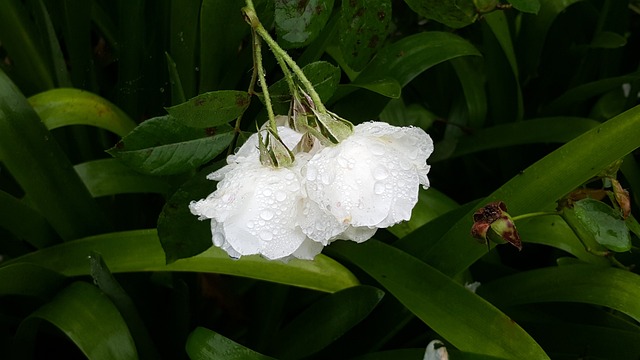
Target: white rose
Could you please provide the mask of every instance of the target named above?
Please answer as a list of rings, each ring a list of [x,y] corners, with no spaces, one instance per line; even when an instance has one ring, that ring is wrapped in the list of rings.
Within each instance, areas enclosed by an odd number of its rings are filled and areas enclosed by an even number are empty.
[[[345,226],[352,226],[346,234],[339,238],[349,237],[355,231],[359,242],[366,236],[365,229],[385,228],[410,218],[412,210],[417,202],[419,186],[429,187],[427,175],[430,168],[425,162],[433,150],[433,141],[422,129],[414,127],[395,127],[383,122],[368,122],[356,126],[353,134],[338,145],[322,149],[310,159],[305,168],[305,175],[307,196],[318,205],[321,211],[332,216]],[[303,226],[308,234],[311,230]]]
[[[304,206],[305,194],[302,184],[299,167],[304,164],[303,159],[290,168],[274,168],[261,165],[259,158],[257,134],[253,134],[236,154],[228,157],[228,165],[209,175],[209,179],[219,181],[217,190],[204,199],[190,204],[191,212],[203,219],[211,219],[212,238],[214,245],[220,247],[233,257],[258,254],[270,259],[286,260],[291,257],[311,259],[322,250],[322,245],[307,238],[297,223]],[[287,146],[293,147],[302,136],[289,128],[278,128],[280,135]]]

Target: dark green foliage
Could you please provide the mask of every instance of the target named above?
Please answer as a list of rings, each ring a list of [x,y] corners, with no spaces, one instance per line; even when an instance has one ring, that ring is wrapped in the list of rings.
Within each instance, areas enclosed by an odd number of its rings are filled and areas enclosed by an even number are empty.
[[[69,0],[0,0],[0,358],[59,358],[122,359],[421,359],[430,340],[443,340],[451,359],[637,359],[640,355],[640,278],[638,274],[640,168],[638,161],[640,142],[640,7],[637,1],[595,0],[475,0],[421,1],[359,0],[254,0],[258,19],[303,70],[330,111],[354,123],[379,119],[398,126],[417,126],[426,130],[436,142],[429,175],[431,189],[421,191],[410,221],[380,231],[365,244],[337,241],[312,261],[273,262],[251,255],[235,261],[211,243],[210,223],[192,215],[187,205],[215,191],[216,183],[206,179],[267,118],[261,86],[254,83],[251,29],[243,17],[244,0],[79,1]],[[523,249],[477,243],[469,234],[476,210],[494,201],[504,201],[523,241]],[[262,47],[267,82],[276,115],[287,115],[291,102],[290,86],[267,46]],[[620,199],[614,196],[614,177],[629,191],[631,215],[627,217]],[[479,280],[477,294],[464,286]]]

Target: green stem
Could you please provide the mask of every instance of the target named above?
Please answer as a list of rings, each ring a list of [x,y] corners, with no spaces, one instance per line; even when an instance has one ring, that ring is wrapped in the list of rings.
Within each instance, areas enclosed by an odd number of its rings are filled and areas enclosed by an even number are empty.
[[[534,213],[529,213],[516,216],[513,216],[511,220],[516,221],[534,217],[544,216],[555,215],[560,215],[560,213],[558,212],[532,212]]]
[[[288,65],[301,83],[311,98],[318,112],[322,113],[326,113],[327,111],[318,94],[312,84],[307,78],[300,67],[296,63],[277,43],[263,26],[257,17],[252,0],[246,0],[247,7],[243,9],[247,21],[258,35],[265,41],[272,51],[276,58],[276,59],[283,69]],[[289,71],[285,71],[285,77],[289,83],[290,80],[287,76]],[[293,83],[292,82],[288,85],[291,87]]]
[[[269,125],[272,130],[277,134],[277,126],[269,92],[266,80],[265,71],[262,62],[261,46],[260,41],[260,37],[256,35],[254,30],[253,34],[254,44],[255,63],[254,66],[257,67],[258,78],[262,91],[266,108],[267,110],[269,121]]]

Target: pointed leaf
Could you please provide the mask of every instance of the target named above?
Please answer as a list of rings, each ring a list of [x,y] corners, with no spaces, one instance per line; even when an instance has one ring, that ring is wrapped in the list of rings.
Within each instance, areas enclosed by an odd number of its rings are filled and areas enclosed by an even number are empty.
[[[508,0],[509,3],[516,9],[522,12],[537,14],[540,9],[540,0]]]
[[[23,263],[18,263],[6,266],[0,268],[0,296],[9,295],[34,296],[44,299],[56,292],[64,283],[66,279],[63,275],[35,264]]]
[[[113,273],[151,271],[176,271],[205,272],[226,274],[270,281],[322,291],[331,292],[358,285],[358,281],[352,273],[339,263],[321,254],[312,261],[295,259],[285,263],[278,261],[270,261],[257,256],[244,256],[238,260],[231,259],[224,250],[214,247],[194,257],[179,260],[167,265],[164,254],[155,229],[148,229],[104,234],[46,248],[3,263],[0,267],[20,263],[36,264],[68,276],[89,275],[89,265],[87,258],[93,250],[101,254]]]
[[[134,342],[125,323],[117,309],[101,291],[94,286],[84,282],[76,282],[64,289],[51,301],[36,311],[23,321],[17,331],[17,338],[23,345],[18,348],[26,352],[31,352],[40,321],[49,322],[65,334],[82,352],[89,359],[138,359]]]
[[[166,175],[182,173],[196,168],[206,163],[214,158],[227,148],[233,139],[233,133],[227,131],[216,135],[216,129],[198,129],[186,126],[169,116],[163,116],[147,120],[141,124],[129,134],[124,137],[116,146],[107,152],[125,163],[128,166],[142,173],[154,175]]]
[[[346,242],[336,242],[331,245],[331,253],[347,259],[370,275],[420,319],[446,340],[461,350],[513,359],[531,358],[544,359],[549,358],[535,341],[521,328],[503,313],[464,287],[425,263],[396,248],[375,240],[370,240],[361,244]]]
[[[205,93],[197,96],[184,103],[167,108],[167,112],[178,122],[191,127],[200,128],[214,127],[226,124],[235,119],[243,113],[249,105],[250,101],[250,97],[248,93],[243,91],[229,90],[223,90]]]

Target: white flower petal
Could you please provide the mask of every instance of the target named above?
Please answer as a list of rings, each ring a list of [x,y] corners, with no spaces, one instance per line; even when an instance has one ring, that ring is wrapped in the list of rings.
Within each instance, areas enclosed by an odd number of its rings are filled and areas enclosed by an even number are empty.
[[[310,159],[306,166],[305,177],[308,197],[319,205],[322,210],[334,216],[339,222],[356,227],[367,227],[384,228],[410,218],[412,209],[417,202],[419,185],[428,186],[427,174],[429,170],[426,160],[433,150],[433,145],[429,136],[422,129],[410,127],[401,128],[382,123],[370,122],[356,126],[353,135],[333,147],[324,148]]]
[[[316,255],[320,254],[324,246],[322,244],[312,240],[307,237],[302,243],[298,249],[292,254],[293,257],[306,260],[313,260]]]
[[[326,245],[346,230],[349,226],[340,222],[332,215],[324,211],[313,201],[306,201],[304,209],[299,217],[298,222],[305,235],[315,242]]]

